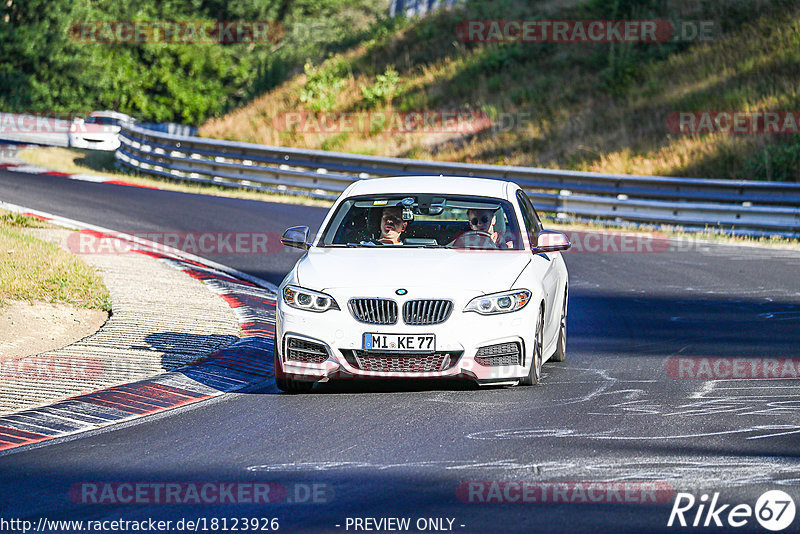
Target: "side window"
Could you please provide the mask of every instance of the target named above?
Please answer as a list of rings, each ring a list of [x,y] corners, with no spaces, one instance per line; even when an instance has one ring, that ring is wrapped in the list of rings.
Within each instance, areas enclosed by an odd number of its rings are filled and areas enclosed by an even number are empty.
[[[531,247],[535,247],[538,240],[538,233],[542,230],[541,223],[538,217],[526,194],[522,191],[517,191],[517,198],[520,206],[523,219],[527,232]]]

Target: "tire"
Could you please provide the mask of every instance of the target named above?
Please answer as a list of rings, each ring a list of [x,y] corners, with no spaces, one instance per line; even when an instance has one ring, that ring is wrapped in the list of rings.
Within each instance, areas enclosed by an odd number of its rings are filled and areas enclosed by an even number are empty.
[[[274,370],[276,385],[280,390],[286,393],[294,394],[309,393],[314,386],[314,382],[308,381],[301,381],[287,378],[284,373],[280,364],[278,351],[276,349],[273,356]]]
[[[542,305],[536,327],[532,362],[528,374],[520,380],[520,385],[533,385],[538,384],[541,379],[541,374],[543,359],[543,340],[544,318],[544,308]]]
[[[558,341],[556,350],[550,359],[555,362],[563,362],[565,359],[565,353],[567,333],[567,317],[568,297],[567,288],[565,288],[564,300],[561,317]]]

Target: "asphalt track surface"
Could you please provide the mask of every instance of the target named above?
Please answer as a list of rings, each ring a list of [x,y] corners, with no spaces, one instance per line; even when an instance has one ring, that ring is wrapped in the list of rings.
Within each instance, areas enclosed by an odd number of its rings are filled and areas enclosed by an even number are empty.
[[[455,532],[638,532],[703,530],[666,526],[676,493],[719,495],[719,503],[754,505],[764,490],[782,489],[800,505],[800,380],[715,380],[674,378],[667,372],[670,358],[726,358],[747,363],[752,358],[800,358],[800,252],[684,243],[673,250],[653,253],[566,253],[571,282],[567,361],[545,364],[543,384],[533,387],[479,389],[462,383],[400,382],[325,384],[309,395],[282,395],[270,384],[91,434],[14,451],[0,457],[0,517],[6,519],[155,519],[261,517],[278,518],[283,532],[354,532],[348,518],[450,518]],[[314,230],[324,216],[324,209],[168,192],[0,171],[0,200],[127,232],[280,232],[288,226],[307,223]],[[291,503],[267,504],[82,504],[68,494],[75,483],[98,482],[272,482],[288,489]],[[458,485],[470,481],[570,481],[580,484],[601,481],[655,481],[670,491],[659,503],[615,502],[581,503],[575,493],[542,503],[464,503]],[[299,256],[293,251],[266,255],[217,255],[209,258],[277,283]],[[304,484],[324,488],[324,502],[304,502]],[[767,532],[752,516],[743,528],[711,528],[707,531]],[[800,531],[800,512],[785,532]],[[697,505],[685,517],[693,521]]]

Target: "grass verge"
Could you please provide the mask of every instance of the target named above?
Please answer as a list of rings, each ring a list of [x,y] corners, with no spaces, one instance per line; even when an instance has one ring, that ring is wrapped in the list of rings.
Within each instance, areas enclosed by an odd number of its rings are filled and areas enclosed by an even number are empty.
[[[43,228],[48,226],[37,219],[0,210],[0,309],[4,306],[5,300],[19,300],[69,304],[73,306],[111,311],[111,300],[109,292],[96,272],[81,259],[61,249],[57,245],[43,241],[25,233],[25,228]]]

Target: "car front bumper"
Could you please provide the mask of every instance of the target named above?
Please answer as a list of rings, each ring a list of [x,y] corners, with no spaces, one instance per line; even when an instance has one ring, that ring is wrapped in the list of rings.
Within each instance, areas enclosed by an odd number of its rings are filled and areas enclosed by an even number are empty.
[[[117,135],[89,135],[85,136],[80,134],[69,134],[69,146],[73,148],[106,151],[114,151],[118,149],[121,144]]]
[[[505,314],[486,316],[473,312],[463,312],[466,301],[454,302],[453,312],[445,322],[436,325],[416,326],[404,324],[401,316],[395,325],[373,325],[360,322],[351,314],[346,301],[337,300],[343,308],[320,313],[295,309],[279,301],[276,320],[276,351],[284,374],[291,379],[310,381],[326,381],[330,379],[351,378],[455,378],[471,379],[479,383],[514,383],[527,374],[530,364],[538,307],[532,302],[521,310]],[[389,358],[404,358],[404,365],[391,365],[395,370],[382,370],[382,365],[370,365],[373,369],[365,369],[356,355],[371,356],[376,353],[363,352],[363,337],[365,333],[390,334],[432,334],[436,336],[435,355],[447,355],[449,364],[423,369],[422,358],[432,358],[432,354],[416,353],[379,353],[384,362]],[[479,348],[513,342],[519,343],[520,355],[518,365],[488,365],[486,358],[475,359]],[[327,356],[324,361],[310,362],[287,359],[287,343],[292,338],[323,345]]]

